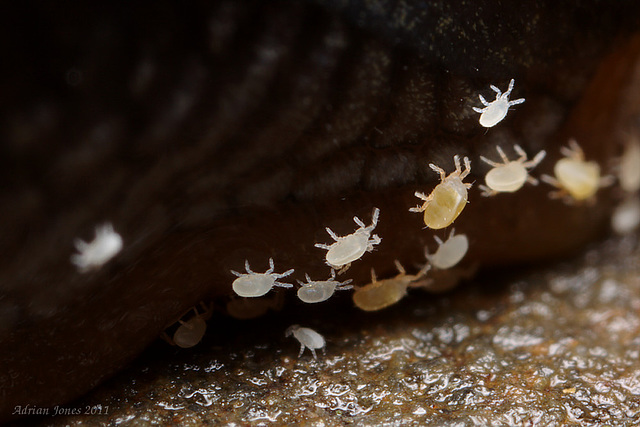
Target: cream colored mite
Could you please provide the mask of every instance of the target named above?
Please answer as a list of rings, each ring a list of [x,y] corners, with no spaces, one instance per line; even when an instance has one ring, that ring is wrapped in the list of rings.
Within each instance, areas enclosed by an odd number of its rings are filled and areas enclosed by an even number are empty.
[[[367,226],[356,216],[352,219],[359,227],[354,233],[344,236],[338,236],[327,226],[326,231],[336,242],[330,245],[316,243],[315,247],[327,250],[326,259],[327,265],[334,269],[339,270],[338,274],[347,270],[352,262],[361,258],[365,252],[371,252],[377,244],[381,243],[381,237],[371,234],[377,225],[380,211],[378,208],[374,208],[371,225]]]
[[[301,286],[297,291],[297,295],[300,300],[306,303],[318,303],[328,300],[333,295],[336,290],[346,290],[351,289],[354,287],[348,284],[352,282],[351,279],[341,282],[335,280],[335,270],[332,269],[330,278],[323,281],[312,281],[306,273],[305,276],[308,283],[298,282]]]
[[[288,276],[294,272],[294,268],[282,273],[274,273],[274,263],[271,257],[268,262],[270,267],[265,273],[258,273],[254,272],[250,269],[249,262],[245,260],[245,268],[248,274],[239,273],[232,270],[230,272],[238,277],[232,284],[233,289],[240,297],[259,297],[265,295],[275,286],[290,288],[294,285],[277,281],[277,280]]]
[[[425,257],[434,268],[442,270],[451,268],[459,263],[467,253],[469,246],[468,238],[465,234],[454,235],[455,229],[452,229],[448,239],[444,242],[437,236],[433,236],[439,246],[434,254],[429,254],[427,246],[425,249]]]
[[[538,180],[529,175],[528,171],[538,165],[544,158],[546,154],[545,150],[540,151],[531,161],[527,161],[527,154],[520,146],[516,144],[513,149],[521,156],[516,160],[509,160],[499,145],[495,147],[504,163],[498,163],[480,155],[480,157],[483,161],[493,167],[485,176],[485,180],[486,186],[480,185],[479,187],[482,191],[482,195],[488,197],[503,192],[511,193],[519,190],[527,182],[533,185],[538,185]]]
[[[462,181],[471,172],[471,163],[468,157],[464,157],[465,170],[463,172],[460,162],[459,156],[455,154],[454,159],[456,170],[447,176],[444,170],[433,164],[429,165],[433,170],[440,174],[440,182],[428,196],[420,192],[416,192],[414,196],[424,200],[424,205],[408,209],[412,212],[424,212],[423,220],[426,226],[433,229],[441,229],[451,225],[460,214],[466,205],[468,198],[468,190],[473,185]]]

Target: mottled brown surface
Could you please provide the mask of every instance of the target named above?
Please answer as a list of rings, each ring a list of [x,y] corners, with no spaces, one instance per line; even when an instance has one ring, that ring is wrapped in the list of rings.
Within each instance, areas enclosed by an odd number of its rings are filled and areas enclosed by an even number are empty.
[[[191,350],[175,350],[158,341],[126,371],[82,400],[61,408],[102,411],[104,415],[58,416],[39,420],[53,426],[104,423],[109,425],[158,423],[163,425],[230,424],[274,425],[293,424],[316,425],[496,425],[541,425],[630,426],[640,423],[640,251],[636,236],[603,242],[573,260],[500,275],[495,270],[445,296],[434,297],[417,290],[395,307],[375,314],[355,311],[347,299],[310,308],[299,303],[259,321],[231,321],[219,314],[210,320],[210,331],[202,344]],[[283,336],[286,327],[295,322],[323,333],[327,341],[326,353],[314,361],[309,351],[297,360],[297,341]]]
[[[261,270],[271,255],[282,268],[296,268],[295,278],[326,273],[321,252],[312,244],[326,240],[325,225],[341,234],[353,231],[352,215],[367,219],[374,205],[382,210],[379,230],[384,244],[349,271],[356,281],[366,280],[371,265],[383,276],[393,271],[393,257],[408,265],[421,261],[423,244],[432,242],[432,233],[422,230],[420,217],[406,210],[417,202],[412,192],[432,188],[437,176],[426,166],[431,161],[451,171],[453,154],[470,155],[474,166],[471,179],[479,182],[488,168],[477,160],[479,155],[495,156],[495,145],[520,143],[530,154],[546,148],[550,155],[535,173],[549,172],[568,136],[577,137],[589,156],[608,168],[627,132],[637,131],[640,93],[638,11],[634,2],[590,2],[576,8],[535,1],[513,8],[486,1],[472,9],[447,2],[399,2],[390,14],[382,2],[308,4],[303,2],[223,1],[178,7],[159,1],[121,10],[118,5],[64,7],[46,4],[16,4],[1,27],[6,48],[0,122],[0,219],[2,223],[0,277],[0,413],[7,414],[17,404],[51,405],[71,399],[117,371],[154,340],[167,324],[200,300],[230,294],[231,269],[241,270],[245,259]],[[527,188],[515,195],[482,200],[476,187],[456,227],[471,238],[469,261],[487,266],[537,260],[571,253],[605,231],[613,192],[603,191],[594,205],[569,206],[547,199],[547,187]],[[96,224],[109,220],[124,237],[125,247],[115,260],[97,273],[80,275],[69,262],[74,238],[89,239]],[[487,131],[477,125],[477,93],[488,95],[491,82],[503,88],[512,76],[517,82],[515,95],[528,98],[499,127]]]

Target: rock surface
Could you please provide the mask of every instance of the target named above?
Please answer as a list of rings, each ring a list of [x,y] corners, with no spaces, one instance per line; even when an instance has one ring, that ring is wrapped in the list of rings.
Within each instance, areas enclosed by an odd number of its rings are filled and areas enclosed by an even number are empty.
[[[232,424],[379,425],[383,423],[398,425],[637,425],[640,420],[640,255],[636,236],[602,242],[573,260],[527,269],[488,272],[450,294],[435,297],[416,291],[395,307],[373,314],[358,312],[346,301],[314,307],[296,305],[257,321],[232,321],[216,315],[209,322],[209,332],[203,344],[189,351],[177,351],[161,342],[156,343],[131,367],[82,400],[61,407],[100,410],[109,414],[48,417],[39,421],[55,426],[101,423],[112,425],[158,423],[163,425]],[[326,353],[314,360],[308,352],[297,360],[298,342],[283,337],[286,327],[296,322],[313,328],[327,339]]]
[[[394,274],[393,258],[409,267],[423,261],[423,246],[433,243],[433,231],[422,229],[421,217],[407,210],[417,202],[413,192],[431,190],[439,178],[427,165],[432,162],[451,170],[454,154],[473,158],[471,181],[481,181],[488,168],[478,156],[494,156],[497,143],[507,150],[517,142],[528,152],[549,151],[536,173],[550,173],[562,145],[572,136],[607,172],[629,134],[638,132],[640,109],[640,2],[585,1],[576,6],[551,0],[510,3],[480,0],[470,9],[464,1],[357,1],[229,0],[183,4],[153,0],[125,6],[115,2],[69,5],[47,0],[40,2],[13,2],[11,13],[2,14],[3,75],[0,81],[0,253],[0,405],[0,422],[19,405],[54,406],[78,397],[128,364],[184,312],[202,300],[222,302],[231,294],[232,270],[241,270],[246,259],[257,269],[265,268],[270,256],[283,269],[296,268],[291,280],[327,276],[328,268],[314,243],[327,241],[326,226],[341,234],[353,232],[353,215],[367,219],[374,205],[382,210],[378,233],[384,240],[366,259],[353,265],[348,274],[358,286],[366,283],[373,266],[381,279]],[[552,258],[573,253],[606,231],[617,187],[600,190],[596,203],[569,206],[548,197],[549,188],[541,185],[491,199],[481,197],[476,185],[469,194],[470,204],[454,224],[471,242],[467,261],[487,267]],[[70,262],[76,238],[89,240],[96,225],[110,222],[123,239],[123,250],[100,270],[82,273]],[[514,95],[528,100],[490,132],[478,125],[478,93],[490,94],[489,83],[504,87],[511,78],[518,80]]]

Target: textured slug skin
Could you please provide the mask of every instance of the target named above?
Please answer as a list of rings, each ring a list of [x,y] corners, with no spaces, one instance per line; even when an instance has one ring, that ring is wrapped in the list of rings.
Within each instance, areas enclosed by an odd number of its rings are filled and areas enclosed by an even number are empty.
[[[479,161],[480,154],[494,159],[496,143],[506,148],[517,142],[531,154],[545,148],[549,155],[533,174],[549,173],[568,137],[576,137],[589,157],[605,167],[621,150],[621,134],[637,130],[640,98],[640,36],[628,30],[638,28],[638,3],[582,2],[579,9],[549,1],[497,6],[489,1],[474,2],[474,9],[459,2],[394,2],[348,2],[224,1],[178,6],[158,0],[122,9],[117,5],[20,4],[3,17],[4,60],[0,122],[0,220],[3,225],[0,266],[0,418],[11,416],[15,405],[53,406],[76,397],[125,365],[182,312],[200,300],[230,294],[233,277],[228,270],[242,270],[245,258],[256,271],[264,271],[271,256],[278,272],[295,267],[293,278],[326,276],[328,270],[316,242],[330,243],[325,225],[341,235],[354,231],[354,214],[368,223],[374,205],[382,210],[377,230],[384,241],[350,269],[350,277],[362,285],[373,265],[381,278],[392,272],[395,257],[405,265],[421,262],[424,244],[433,244],[432,234],[408,208],[418,203],[413,191],[431,191],[438,178],[426,165],[432,162],[451,172],[455,153],[472,159],[471,181],[481,182],[489,167]],[[455,228],[470,237],[468,261],[487,266],[538,260],[570,254],[603,232],[610,210],[610,191],[601,191],[594,205],[569,206],[547,199],[549,188],[542,185],[487,199],[474,187]],[[98,273],[78,274],[69,261],[75,238],[91,239],[95,225],[110,220],[124,239],[124,250]],[[490,98],[489,83],[505,88],[510,78],[516,78],[515,97],[527,97],[500,125],[487,131],[477,124],[478,92]]]

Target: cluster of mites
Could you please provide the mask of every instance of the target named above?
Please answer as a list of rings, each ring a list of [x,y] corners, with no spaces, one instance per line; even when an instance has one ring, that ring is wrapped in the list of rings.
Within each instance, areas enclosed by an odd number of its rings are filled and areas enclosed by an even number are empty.
[[[353,294],[353,301],[358,308],[367,311],[379,310],[396,303],[405,296],[409,287],[429,288],[433,280],[426,278],[429,269],[444,270],[454,267],[463,259],[470,245],[465,234],[455,235],[453,229],[445,242],[434,236],[439,246],[435,253],[429,254],[425,247],[426,264],[414,275],[407,274],[402,265],[396,260],[398,275],[390,279],[378,280],[372,268],[372,283],[356,288]],[[332,244],[315,243],[316,247],[327,251],[324,259],[331,270],[328,280],[313,280],[306,274],[306,283],[298,281],[297,298],[306,303],[319,303],[327,300],[338,290],[352,289],[351,280],[339,281],[335,276],[343,273],[355,262],[381,242],[381,238],[373,232],[378,224],[380,209],[374,208],[370,225],[366,225],[357,217],[352,218],[359,227],[352,233],[344,236],[337,236],[329,227],[325,229],[333,240]],[[593,200],[599,188],[612,184],[613,176],[601,176],[599,165],[594,161],[587,161],[582,150],[575,140],[570,140],[568,146],[560,149],[564,156],[554,166],[554,176],[542,175],[541,180],[555,187],[549,197],[571,204]],[[463,182],[472,169],[469,157],[463,157],[464,169],[457,154],[454,158],[455,171],[447,175],[443,169],[432,163],[428,166],[440,175],[440,181],[429,195],[419,192],[414,193],[424,203],[408,210],[423,214],[424,223],[430,229],[440,229],[450,226],[461,213],[468,202],[468,192],[472,184]],[[539,181],[528,173],[545,158],[545,151],[540,151],[529,161],[526,152],[518,145],[513,146],[518,158],[511,161],[501,147],[495,146],[500,159],[496,161],[480,156],[481,160],[492,167],[485,177],[485,185],[479,185],[482,195],[488,197],[517,191],[527,183],[537,185]],[[640,222],[640,202],[637,196],[640,185],[640,142],[632,138],[617,168],[621,188],[628,195],[612,216],[612,228],[621,235],[635,230]],[[269,269],[263,273],[252,272],[247,259],[245,265],[246,273],[230,272],[237,277],[232,284],[233,291],[243,299],[231,301],[227,308],[228,313],[247,318],[255,316],[242,311],[252,311],[251,304],[245,304],[246,299],[264,296],[274,287],[292,288],[294,285],[281,280],[293,273],[293,269],[276,274],[273,259],[269,259]],[[81,273],[97,269],[114,257],[122,248],[122,239],[108,223],[96,228],[96,238],[90,243],[77,239],[75,245],[80,254],[72,254],[71,261]],[[473,108],[480,116],[479,123],[485,127],[493,127],[505,118],[510,106],[523,103],[524,99],[509,101],[509,96],[514,86],[513,78],[505,94],[491,84],[497,98],[490,103],[478,95],[485,108]],[[183,321],[169,341],[181,347],[190,347],[198,343],[204,334],[210,309],[200,313],[194,308],[195,315],[189,321]],[[325,343],[323,337],[311,329],[294,325],[287,329],[287,335],[293,335],[301,344],[300,352],[309,347],[315,356],[315,349],[323,348]],[[266,309],[269,305],[262,305],[257,310]]]

